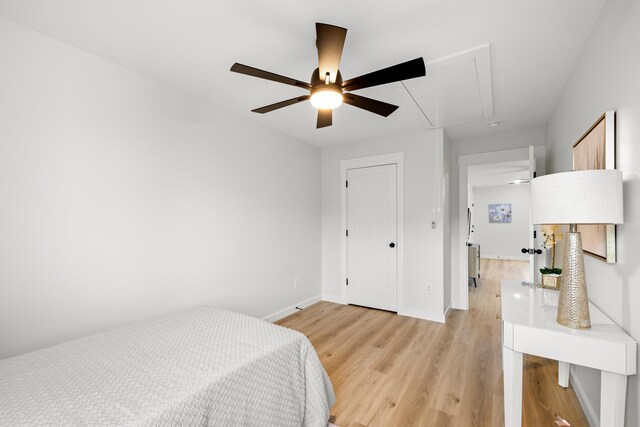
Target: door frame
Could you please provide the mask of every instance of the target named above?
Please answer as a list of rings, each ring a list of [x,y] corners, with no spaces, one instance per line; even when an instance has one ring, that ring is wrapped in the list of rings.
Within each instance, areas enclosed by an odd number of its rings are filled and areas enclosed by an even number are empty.
[[[457,241],[452,242],[454,249],[451,254],[458,259],[458,268],[453,277],[457,277],[457,283],[452,283],[452,307],[456,309],[469,310],[468,279],[467,275],[468,267],[468,256],[466,242],[468,190],[468,170],[469,166],[525,160],[529,160],[529,147],[524,148],[465,155],[458,156],[458,235]],[[543,175],[545,170],[544,164],[545,158],[545,146],[535,145],[535,156],[539,175]]]
[[[387,154],[344,160],[340,161],[341,215],[341,271],[340,302],[347,305],[347,287],[346,283],[347,275],[347,238],[346,234],[347,224],[347,191],[346,187],[347,175],[347,170],[361,168],[395,164],[397,176],[396,178],[397,240],[396,244],[397,262],[397,310],[400,311],[404,306],[404,249],[404,237],[403,233],[404,229],[404,190],[404,152],[396,152]]]

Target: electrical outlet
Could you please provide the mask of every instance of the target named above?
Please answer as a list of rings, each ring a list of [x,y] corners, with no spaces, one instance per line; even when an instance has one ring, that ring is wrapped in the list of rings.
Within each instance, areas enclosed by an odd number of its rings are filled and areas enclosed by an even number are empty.
[[[298,288],[299,284],[299,277],[294,277],[294,281],[293,286],[294,288]]]
[[[428,283],[426,288],[426,292],[429,294],[433,293],[432,292],[432,287],[430,283]]]

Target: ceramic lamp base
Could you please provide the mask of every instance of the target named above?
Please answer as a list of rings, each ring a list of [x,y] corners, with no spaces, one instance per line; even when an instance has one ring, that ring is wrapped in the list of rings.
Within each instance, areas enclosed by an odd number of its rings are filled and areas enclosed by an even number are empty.
[[[557,317],[557,322],[562,325],[570,328],[579,329],[586,329],[591,327],[589,308],[584,268],[584,260],[581,235],[578,231],[566,233],[566,240],[563,261],[563,272],[561,276]]]

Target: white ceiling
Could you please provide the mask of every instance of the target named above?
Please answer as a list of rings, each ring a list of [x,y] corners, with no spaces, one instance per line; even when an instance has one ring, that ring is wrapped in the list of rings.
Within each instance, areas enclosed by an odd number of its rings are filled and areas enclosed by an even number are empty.
[[[529,163],[527,159],[522,161],[518,161],[490,164],[469,166],[468,171],[468,181],[471,187],[475,188],[480,187],[488,187],[508,185],[509,182],[518,179],[529,179]]]
[[[500,131],[546,124],[571,69],[587,38],[605,0],[456,0],[354,1],[327,0],[321,1],[275,0],[267,1],[219,0],[0,0],[0,16],[197,95],[274,129],[319,146],[361,140],[433,127],[416,104],[444,125],[450,138],[455,139],[497,131],[486,124],[493,119],[503,122]],[[401,83],[366,89],[357,93],[401,106],[396,112],[385,118],[348,106],[335,110],[333,127],[315,130],[315,111],[307,102],[263,115],[251,113],[251,109],[299,95],[302,91],[296,88],[229,72],[230,65],[238,62],[306,81],[317,66],[317,52],[315,48],[315,21],[346,27],[348,32],[340,69],[346,79],[421,56],[428,62],[426,79],[405,82],[410,94]],[[438,73],[436,65],[443,59],[488,44],[491,58],[485,68],[476,60],[478,85],[471,85],[472,66],[463,64]],[[434,76],[438,75],[438,100],[434,99]],[[489,82],[489,96],[484,92]]]

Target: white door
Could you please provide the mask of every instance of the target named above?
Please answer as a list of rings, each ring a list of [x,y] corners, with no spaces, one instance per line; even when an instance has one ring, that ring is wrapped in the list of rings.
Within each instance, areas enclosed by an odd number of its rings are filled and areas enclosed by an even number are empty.
[[[397,208],[396,164],[346,170],[347,171],[347,303],[392,311],[397,311]]]
[[[529,220],[529,268],[528,281],[531,283],[540,283],[539,272],[539,260],[540,256],[543,252],[539,243],[541,238],[540,233],[540,227],[532,224]],[[529,181],[530,183],[537,175],[535,152],[535,146],[529,146]],[[531,200],[530,202],[530,210],[531,208]]]

